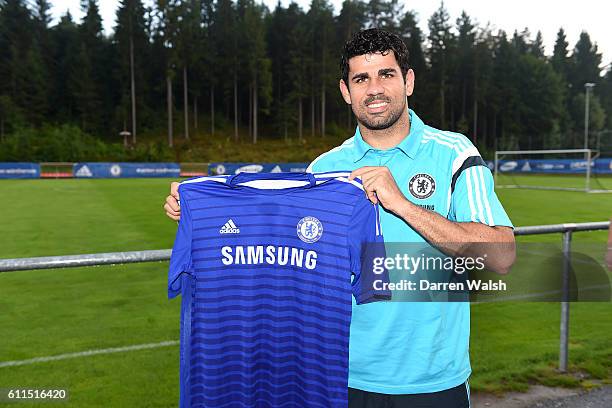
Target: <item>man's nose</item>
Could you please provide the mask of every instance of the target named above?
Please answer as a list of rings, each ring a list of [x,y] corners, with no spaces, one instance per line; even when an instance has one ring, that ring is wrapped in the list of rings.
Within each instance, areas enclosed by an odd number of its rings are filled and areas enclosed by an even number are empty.
[[[384,93],[384,89],[381,82],[379,78],[376,77],[372,77],[368,82],[367,94],[370,95],[375,95]]]

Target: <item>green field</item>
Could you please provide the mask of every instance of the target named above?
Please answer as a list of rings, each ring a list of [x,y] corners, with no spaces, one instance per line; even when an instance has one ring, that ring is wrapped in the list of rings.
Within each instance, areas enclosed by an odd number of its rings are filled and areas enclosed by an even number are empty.
[[[166,263],[0,273],[0,363],[62,354],[175,340],[179,339],[179,301],[166,299]],[[164,179],[114,180],[48,180],[0,181],[4,194],[0,240],[0,258],[170,248],[177,226],[163,215],[162,204],[171,180]],[[522,390],[532,383],[588,386],[601,380],[610,382],[612,367],[612,303],[577,303],[571,305],[570,352],[571,374],[562,376],[554,372],[558,356],[559,305],[555,303],[473,304],[471,352],[474,374],[471,380],[472,389],[489,391]],[[0,368],[0,388],[67,388],[70,394],[70,407],[166,407],[178,405],[178,345],[164,347]],[[612,194],[589,194],[572,192],[502,189],[497,192],[516,226],[527,225],[608,220],[612,213]],[[575,233],[574,242],[596,242],[604,245],[606,232]],[[521,238],[526,241],[560,242],[560,235]]]
[[[576,176],[569,176],[561,174],[554,174],[546,175],[536,174],[528,175],[512,173],[505,173],[501,172],[497,174],[496,186],[501,186],[540,187],[555,187],[569,189],[585,190],[586,186],[586,175]],[[612,191],[612,177],[608,175],[593,174],[589,179],[589,190],[607,190]]]

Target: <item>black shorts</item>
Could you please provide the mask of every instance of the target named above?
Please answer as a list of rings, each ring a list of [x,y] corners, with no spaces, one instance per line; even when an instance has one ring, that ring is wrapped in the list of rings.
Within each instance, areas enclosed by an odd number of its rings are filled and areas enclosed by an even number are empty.
[[[469,386],[467,382],[450,389],[438,392],[417,394],[403,394],[395,395],[370,392],[349,388],[348,404],[349,408],[470,408],[469,391]]]

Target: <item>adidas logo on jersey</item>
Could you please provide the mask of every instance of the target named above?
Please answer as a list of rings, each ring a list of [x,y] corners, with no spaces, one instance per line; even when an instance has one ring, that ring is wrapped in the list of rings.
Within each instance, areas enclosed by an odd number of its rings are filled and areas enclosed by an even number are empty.
[[[240,229],[236,226],[232,219],[230,219],[221,227],[220,232],[222,234],[236,234],[240,233]]]

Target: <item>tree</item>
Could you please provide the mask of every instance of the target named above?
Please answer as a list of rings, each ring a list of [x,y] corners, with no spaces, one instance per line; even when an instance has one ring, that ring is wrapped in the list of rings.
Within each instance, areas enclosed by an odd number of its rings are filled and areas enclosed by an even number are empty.
[[[157,0],[156,9],[156,16],[157,24],[155,28],[154,41],[160,46],[156,47],[163,53],[164,70],[163,68],[166,86],[166,107],[167,111],[168,143],[171,148],[174,143],[174,135],[173,112],[174,108],[173,93],[173,81],[176,74],[176,69],[178,57],[176,53],[177,18],[176,9],[174,2],[163,0]]]
[[[290,95],[295,83],[291,80],[292,58],[294,28],[301,23],[303,12],[296,3],[292,3],[287,9],[282,8],[280,1],[268,19],[267,28],[267,39],[269,56],[272,63],[273,93],[272,106],[273,126],[276,131],[283,134],[287,139],[289,124],[294,120],[295,108]]]
[[[569,98],[569,113],[573,124],[575,137],[579,139],[584,126],[584,103],[585,83],[594,83],[598,85],[601,79],[600,75],[601,55],[598,51],[597,45],[592,43],[590,37],[587,32],[582,32],[572,54],[572,69],[569,76],[570,87]],[[583,101],[583,108],[581,112],[577,107],[579,99]]]
[[[54,63],[53,69],[51,73],[50,98],[54,103],[50,105],[51,111],[51,115],[59,122],[74,122],[76,113],[76,102],[72,92],[71,73],[76,62],[76,55],[75,50],[80,50],[80,40],[78,27],[73,20],[71,14],[68,12],[61,17],[59,23],[51,29],[51,33],[53,48],[51,52]]]
[[[543,37],[541,31],[538,30],[535,40],[529,45],[529,53],[535,57],[539,59],[544,60],[545,58],[545,54],[543,41]]]
[[[554,70],[566,81],[569,77],[569,75],[572,69],[570,64],[571,60],[568,54],[569,54],[568,47],[569,43],[567,41],[565,32],[563,28],[560,28],[558,32],[554,47],[553,54],[550,61]]]
[[[108,74],[105,66],[105,39],[103,35],[102,20],[96,0],[82,0],[81,5],[85,15],[79,27],[80,37],[80,46],[77,52],[75,63],[78,65],[72,67],[73,76],[72,83],[72,89],[78,104],[77,109],[80,115],[81,124],[86,131],[99,131],[104,122],[103,109],[106,91],[102,85],[106,82]]]
[[[592,93],[589,97],[589,137],[588,144],[589,148],[594,148],[596,145],[595,141],[597,132],[603,129],[606,122],[606,114],[598,96]],[[571,102],[570,109],[570,114],[575,118],[582,117],[582,122],[577,123],[574,141],[575,145],[583,148],[584,133],[583,132],[585,124],[585,93],[574,95]]]
[[[336,75],[333,75],[333,67],[337,65],[332,63],[332,48],[334,45],[334,25],[332,6],[327,0],[312,0],[307,16],[310,23],[309,27],[310,31],[309,36],[311,43],[312,58],[310,66],[311,70],[311,99],[312,135],[316,127],[316,104],[315,100],[316,96],[320,97],[319,105],[320,111],[319,119],[321,136],[325,136],[326,114],[326,98],[327,90],[336,79]]]
[[[474,47],[476,35],[475,27],[465,10],[457,20],[457,26],[458,34],[457,38],[456,73],[455,78],[456,90],[455,95],[461,95],[461,102],[459,110],[460,116],[458,131],[464,133],[468,133],[468,123],[467,110],[469,105],[470,99],[474,99],[473,95],[475,84],[474,73],[476,68],[475,63]]]
[[[519,113],[517,127],[523,138],[521,145],[522,149],[546,148],[546,137],[555,131],[558,125],[558,118],[563,106],[562,102],[563,86],[561,79],[554,71],[550,65],[532,55],[521,55],[517,60],[516,85],[519,96],[518,103],[514,108]]]
[[[86,131],[91,131],[96,130],[99,122],[99,113],[102,106],[96,90],[96,82],[92,76],[92,64],[85,44],[81,44],[80,49],[71,68],[69,87],[75,102],[75,111],[79,116],[81,128]]]
[[[137,115],[137,105],[144,106],[144,85],[146,78],[143,62],[147,59],[149,52],[149,43],[146,31],[145,10],[141,0],[122,0],[117,11],[116,24],[114,31],[114,38],[117,47],[116,51],[119,55],[118,71],[117,76],[121,86],[121,99],[125,100],[129,89],[130,101],[132,143],[136,143],[138,126]],[[123,106],[124,111],[122,116],[127,117],[125,113],[128,107]]]
[[[604,110],[606,117],[606,128],[612,130],[612,66],[609,66],[608,70],[601,82],[600,93],[602,106]]]
[[[598,50],[597,44],[593,44],[588,33],[583,31],[580,35],[578,42],[576,43],[572,57],[573,63],[573,69],[569,79],[571,83],[574,95],[584,92],[584,84],[589,82],[598,83],[600,79],[600,68],[602,57]]]
[[[237,140],[239,135],[238,131],[240,114],[240,107],[239,100],[244,78],[243,70],[248,64],[249,53],[247,49],[248,41],[244,32],[237,27],[242,27],[245,16],[246,4],[239,2],[242,13],[237,10],[230,0],[219,0],[215,10],[212,24],[209,29],[211,39],[208,49],[206,62],[208,75],[206,75],[211,89],[211,117],[214,117],[214,88],[217,84],[217,73],[225,73],[219,77],[224,80],[222,84],[225,95],[231,95],[233,102],[234,136],[234,140]],[[252,103],[252,98],[248,100]]]
[[[399,23],[398,33],[406,44],[408,50],[410,67],[414,70],[417,79],[417,83],[424,83],[427,76],[427,67],[423,47],[423,35],[421,30],[418,25],[417,17],[415,11],[406,11]],[[421,106],[418,101],[426,100],[425,96],[428,90],[424,87],[419,87],[417,92],[410,97],[410,102],[415,109]]]
[[[447,118],[446,114],[447,96],[449,91],[448,78],[450,70],[451,54],[453,53],[455,45],[455,37],[451,30],[450,19],[449,15],[442,2],[440,6],[429,19],[428,24],[430,33],[428,38],[430,43],[429,54],[429,58],[431,66],[431,80],[438,86],[439,93],[435,99],[436,102],[432,108],[439,118],[439,122],[433,121],[443,128],[447,128]]]
[[[368,25],[370,28],[374,27],[396,32],[398,27],[398,23],[403,7],[397,0],[373,0],[368,2],[367,3],[367,13]]]
[[[264,10],[261,6],[256,5],[252,0],[248,0],[245,8],[243,25],[244,25],[246,43],[245,56],[247,59],[245,66],[245,74],[249,81],[251,92],[250,116],[252,119],[252,139],[253,143],[257,143],[258,135],[258,120],[260,107],[259,102],[263,103],[262,110],[266,111],[269,105],[271,98],[271,64],[266,55],[265,30],[263,23],[262,17]]]
[[[518,55],[522,55],[527,54],[530,50],[530,38],[531,34],[528,28],[524,28],[520,33],[516,30],[515,30],[511,41],[512,45],[515,49]]]
[[[495,37],[492,33],[488,25],[478,30],[475,39],[474,54],[473,113],[472,129],[471,132],[474,142],[478,142],[483,148],[487,148],[489,130],[490,116],[492,110],[489,95],[493,87],[492,79],[493,73],[493,58],[495,46]]]
[[[573,127],[571,117],[569,113],[571,97],[568,81],[573,71],[573,60],[569,57],[568,44],[563,28],[560,28],[558,32],[553,51],[553,54],[550,60],[551,66],[560,77],[562,81],[562,96],[564,109],[560,112],[559,123],[559,131],[561,135],[567,136],[571,131]]]
[[[494,48],[494,57],[492,81],[493,85],[490,90],[489,97],[489,103],[492,108],[493,120],[493,133],[495,137],[495,149],[512,149],[518,147],[517,135],[520,134],[520,121],[517,108],[520,102],[520,98],[516,84],[518,76],[516,62],[519,56],[516,48],[511,45],[504,31],[500,31],[497,36]],[[499,144],[497,144],[497,138],[501,139]]]
[[[304,98],[308,95],[308,73],[310,70],[311,60],[310,43],[302,40],[307,36],[308,29],[305,15],[299,9],[298,20],[292,29],[290,35],[290,45],[289,49],[290,63],[288,67],[288,75],[292,85],[289,95],[289,99],[294,105],[297,104],[296,115],[298,138],[301,142],[303,139],[303,111],[304,113],[303,102]]]
[[[337,36],[339,45],[343,45],[354,33],[362,29],[366,23],[366,3],[360,0],[344,0],[339,15],[334,19],[336,20]]]
[[[24,87],[28,79],[24,72],[28,69],[28,63],[32,56],[30,49],[34,40],[32,33],[33,28],[31,13],[22,0],[6,0],[0,3],[0,79],[0,96],[4,96],[7,102],[17,114],[12,116],[13,119],[18,117],[27,116],[33,112],[28,105],[28,96]]]
[[[185,1],[177,4],[175,12],[180,16],[177,20],[177,45],[176,43],[177,50],[178,62],[182,66],[183,80],[183,103],[184,125],[184,137],[189,140],[189,119],[188,115],[189,107],[189,100],[188,71],[190,67],[197,64],[198,54],[198,44],[202,38],[201,31],[202,19],[201,12],[201,6],[197,0]]]

